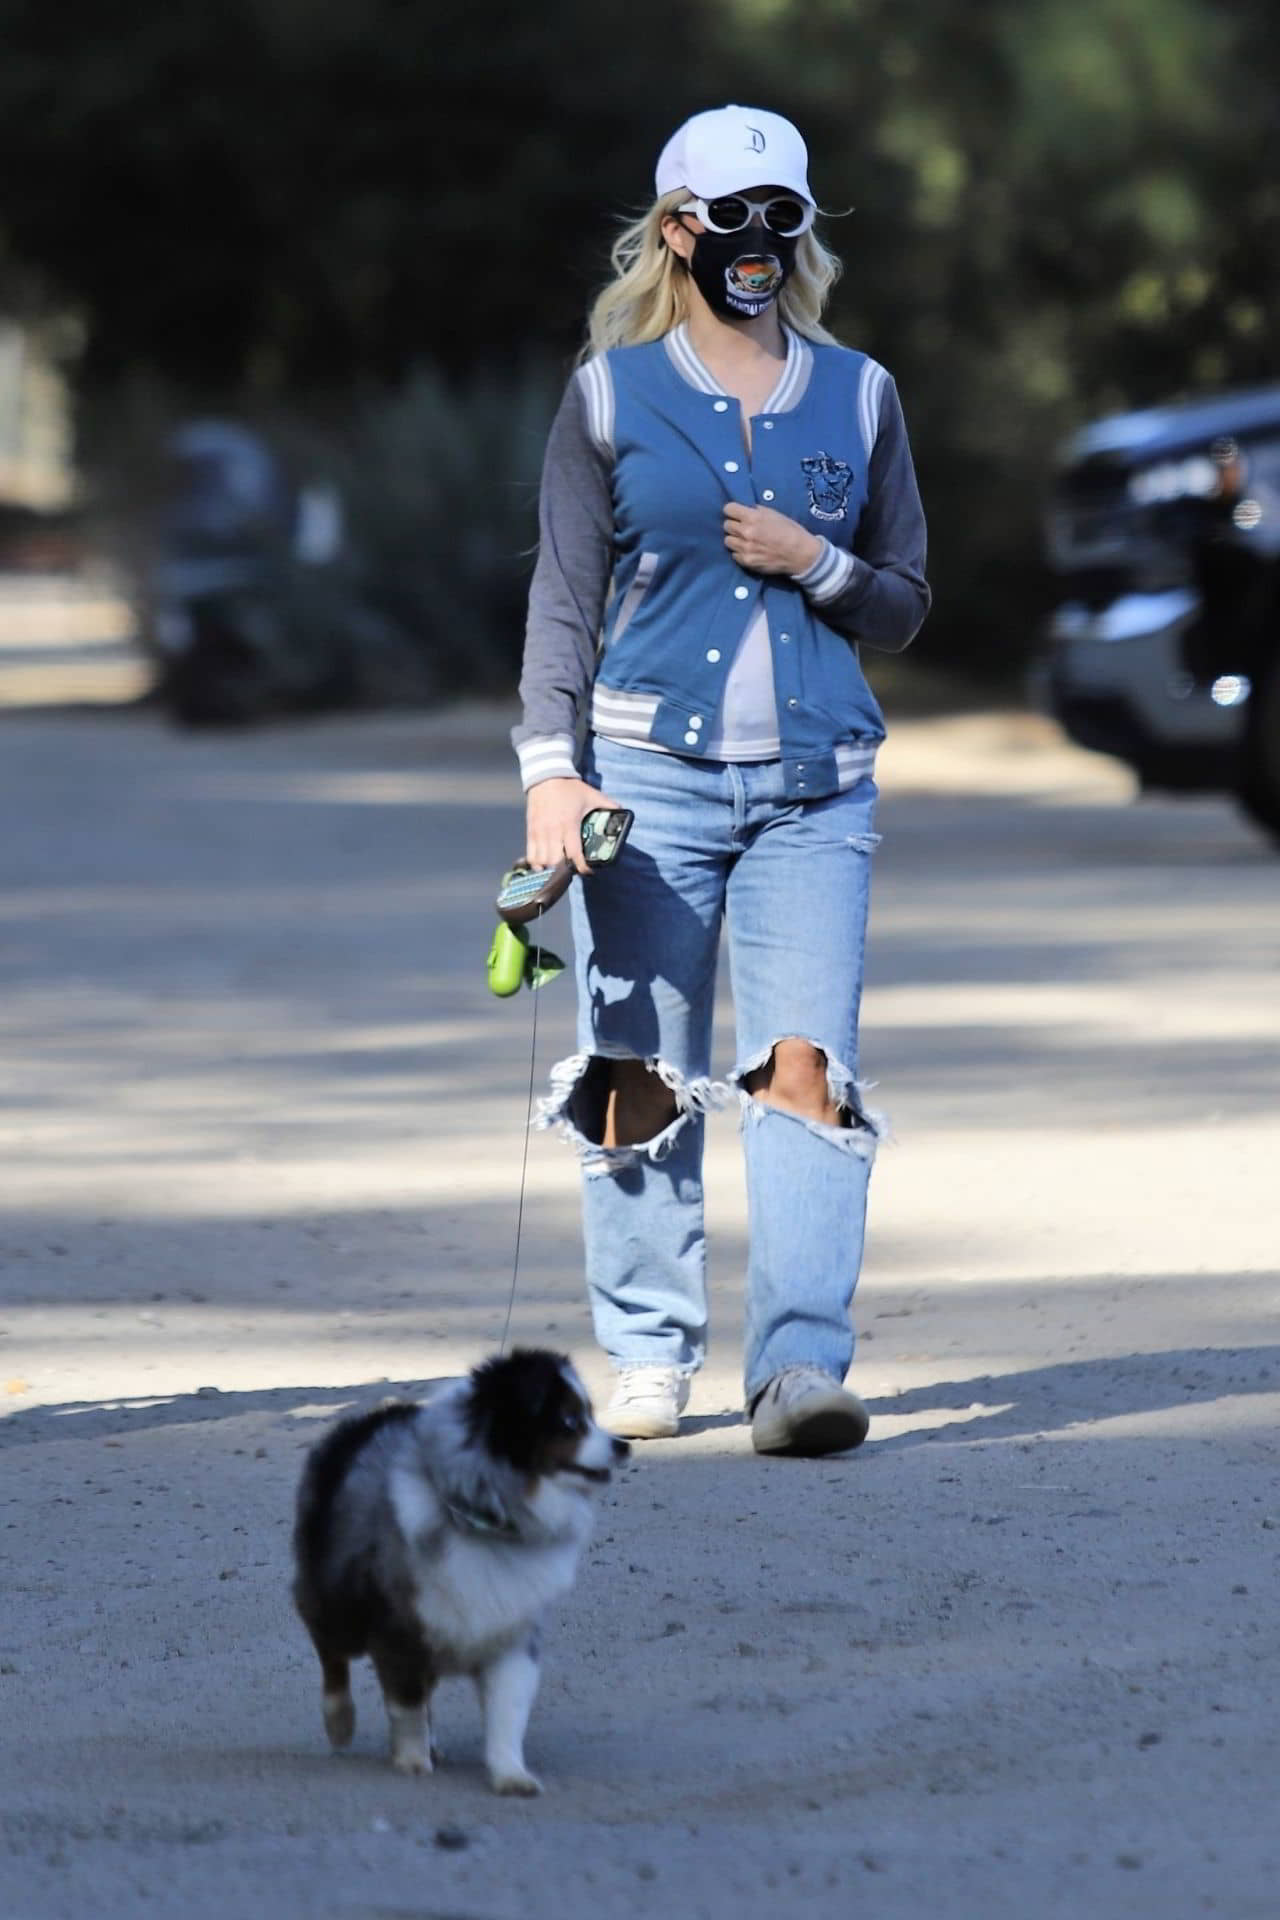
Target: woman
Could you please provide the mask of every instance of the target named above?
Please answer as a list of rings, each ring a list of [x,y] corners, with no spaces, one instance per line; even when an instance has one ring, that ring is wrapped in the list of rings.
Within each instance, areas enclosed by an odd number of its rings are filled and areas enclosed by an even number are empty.
[[[620,860],[573,887],[580,1053],[555,1067],[540,1122],[564,1130],[582,1154],[588,1283],[597,1337],[621,1376],[604,1419],[616,1433],[641,1439],[675,1434],[707,1332],[701,1170],[705,1111],[727,1089],[709,1078],[713,996],[721,920],[729,929],[749,1206],[745,1404],[758,1451],[819,1454],[859,1445],[868,1427],[864,1407],[842,1384],[854,1352],[850,1308],[860,1263],[868,1176],[881,1126],[864,1107],[854,1074],[881,714],[858,666],[857,642],[897,651],[909,643],[928,609],[922,512],[895,388],[882,366],[833,342],[819,318],[838,265],[815,239],[805,143],[786,119],[731,105],[692,117],[658,158],[655,205],[614,248],[615,278],[594,303],[588,349],[549,434],[521,689],[525,718],[513,734],[527,795],[527,857],[538,866],[581,856],[580,821],[600,804],[631,807],[636,819]]]

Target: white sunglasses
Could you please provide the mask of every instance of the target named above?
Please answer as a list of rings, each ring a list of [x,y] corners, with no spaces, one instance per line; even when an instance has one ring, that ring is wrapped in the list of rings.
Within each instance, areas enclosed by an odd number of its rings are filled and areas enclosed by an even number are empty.
[[[740,193],[709,200],[693,198],[678,209],[679,213],[692,213],[711,231],[723,234],[739,232],[749,226],[755,216],[759,215],[767,231],[779,237],[795,237],[809,230],[814,221],[816,210],[811,204],[794,195],[774,195],[765,200],[756,200]]]

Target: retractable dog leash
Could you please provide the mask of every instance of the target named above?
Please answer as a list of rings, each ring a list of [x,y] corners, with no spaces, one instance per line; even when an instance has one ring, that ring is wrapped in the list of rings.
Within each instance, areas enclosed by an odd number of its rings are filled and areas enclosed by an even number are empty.
[[[530,1135],[532,1124],[532,1109],[535,1078],[538,1019],[538,1001],[535,994],[533,1006],[529,1078],[519,1191],[512,1279],[499,1352],[505,1355],[513,1311],[518,1278]],[[535,987],[545,982],[537,981],[529,983]]]
[[[499,1352],[506,1352],[518,1281],[535,1077],[539,1005],[536,992],[564,972],[564,962],[548,950],[531,944],[526,928],[549,910],[566,892],[576,869],[567,858],[551,867],[536,869],[523,859],[516,862],[503,877],[495,905],[499,920],[487,958],[487,977],[490,990],[499,998],[508,998],[525,985],[534,993],[529,1074],[512,1278]],[[581,829],[583,852],[590,869],[612,863],[622,849],[634,817],[630,810],[600,808],[585,815]]]

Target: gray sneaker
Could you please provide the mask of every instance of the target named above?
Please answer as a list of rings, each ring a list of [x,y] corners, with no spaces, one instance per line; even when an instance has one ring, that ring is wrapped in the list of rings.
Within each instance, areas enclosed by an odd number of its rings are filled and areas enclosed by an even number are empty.
[[[753,1446],[757,1452],[813,1456],[850,1450],[861,1444],[870,1426],[867,1411],[857,1397],[816,1366],[797,1366],[784,1369],[765,1386],[750,1409]]]

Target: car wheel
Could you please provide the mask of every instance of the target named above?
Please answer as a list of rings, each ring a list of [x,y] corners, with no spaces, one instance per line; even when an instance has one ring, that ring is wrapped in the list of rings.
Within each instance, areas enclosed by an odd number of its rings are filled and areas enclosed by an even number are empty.
[[[1280,655],[1276,655],[1255,673],[1247,711],[1247,722],[1242,748],[1241,775],[1236,789],[1238,801],[1247,816],[1280,842]]]

